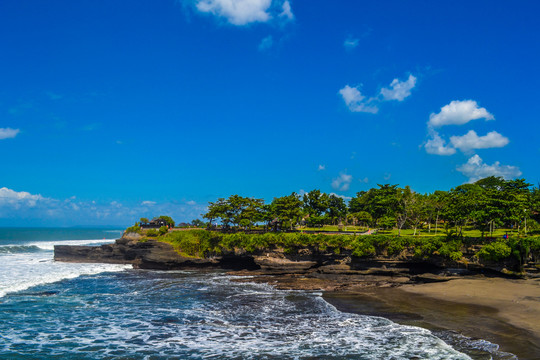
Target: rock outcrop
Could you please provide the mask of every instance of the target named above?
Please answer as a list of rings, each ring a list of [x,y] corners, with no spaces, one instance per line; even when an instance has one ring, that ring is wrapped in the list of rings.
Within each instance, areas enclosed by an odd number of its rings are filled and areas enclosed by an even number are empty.
[[[54,249],[54,258],[56,261],[73,262],[108,263],[123,264],[132,264],[135,268],[168,270],[219,266],[218,262],[214,259],[206,259],[187,257],[182,256],[174,250],[172,245],[154,240],[142,241],[132,236],[124,236],[112,244],[107,244],[99,246],[82,246],[56,245]]]

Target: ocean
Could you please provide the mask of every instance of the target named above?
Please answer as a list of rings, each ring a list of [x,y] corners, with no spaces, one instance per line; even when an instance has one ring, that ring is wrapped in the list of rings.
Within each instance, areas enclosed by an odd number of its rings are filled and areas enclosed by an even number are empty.
[[[269,285],[235,281],[237,277],[222,271],[159,271],[135,270],[126,265],[61,263],[52,261],[54,244],[97,245],[110,242],[121,235],[121,229],[14,229],[0,228],[0,359],[306,359],[465,359],[516,358],[496,355],[496,345],[484,341],[459,338],[448,333],[435,334],[423,328],[400,325],[384,318],[340,312],[322,298],[318,292],[277,290]]]

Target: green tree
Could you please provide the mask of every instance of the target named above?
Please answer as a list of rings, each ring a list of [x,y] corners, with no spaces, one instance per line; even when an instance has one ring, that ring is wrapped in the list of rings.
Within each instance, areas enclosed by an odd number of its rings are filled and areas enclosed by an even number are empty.
[[[479,185],[473,184],[464,184],[452,189],[449,191],[446,206],[443,212],[443,218],[451,225],[455,226],[457,235],[462,235],[463,228],[471,219],[478,207],[478,204],[481,198],[482,189]]]
[[[504,182],[502,190],[503,192],[503,201],[505,206],[504,210],[504,219],[507,224],[515,226],[519,229],[522,223],[525,232],[527,232],[525,225],[527,219],[531,217],[532,212],[531,199],[533,193],[529,188],[533,185],[525,182],[525,179],[516,179],[514,180],[509,180]]]
[[[308,217],[307,220],[309,226],[313,226],[325,223],[325,216],[328,210],[329,202],[329,196],[325,193],[323,193],[319,190],[313,190],[303,195],[302,208]]]
[[[441,212],[445,209],[448,199],[448,192],[438,190],[433,193],[428,195],[427,202],[429,203],[425,206],[427,207],[427,212],[429,232],[431,232],[431,222],[435,219],[435,235],[438,231],[439,217],[441,216]]]
[[[288,226],[292,230],[294,225],[298,222],[302,214],[301,208],[302,206],[302,202],[297,194],[294,192],[290,195],[272,199],[272,210],[278,220],[282,222],[283,226]]]
[[[195,219],[191,221],[191,225],[197,227],[204,227],[205,223],[201,220],[199,219]]]
[[[231,207],[228,201],[224,198],[220,198],[215,202],[209,202],[208,210],[206,214],[203,215],[203,218],[207,219],[211,225],[213,221],[219,219],[224,227],[227,228],[232,220],[233,212]]]
[[[162,215],[157,218],[160,219],[161,219],[167,222],[167,223],[170,227],[174,227],[175,226],[175,222],[170,216]]]
[[[352,214],[352,215],[356,221],[360,222],[362,225],[368,227],[372,223],[373,219],[371,215],[366,211],[360,211],[358,212]]]
[[[411,224],[414,229],[414,237],[417,233],[417,229],[423,222],[427,220],[432,212],[431,204],[428,199],[429,199],[428,195],[421,194],[413,192],[410,205],[409,220]]]
[[[346,216],[347,212],[347,206],[343,198],[339,197],[332,193],[328,198],[328,217],[332,224],[334,225]]]
[[[388,225],[388,218],[395,218],[399,206],[398,185],[383,184],[385,185],[378,184],[379,189],[370,189],[368,194],[372,193],[370,201],[368,204],[368,211],[377,223],[379,219],[385,217],[385,225]]]

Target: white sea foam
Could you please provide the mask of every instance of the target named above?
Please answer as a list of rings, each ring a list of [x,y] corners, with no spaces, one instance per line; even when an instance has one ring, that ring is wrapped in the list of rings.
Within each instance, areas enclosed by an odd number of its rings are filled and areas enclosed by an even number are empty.
[[[91,239],[89,240],[69,240],[47,241],[30,242],[25,245],[31,246],[35,246],[43,250],[47,250],[51,251],[54,250],[54,245],[96,245],[111,243],[115,241],[112,239]]]
[[[99,239],[93,239],[91,240],[72,240],[37,242],[32,242],[21,245],[3,245],[0,250],[0,297],[4,296],[8,293],[22,291],[34,286],[59,281],[65,279],[75,278],[82,275],[89,275],[113,271],[119,271],[132,267],[128,265],[104,264],[83,264],[55,262],[53,259],[53,253],[54,245],[60,244],[65,245],[96,245],[110,242],[113,240]]]

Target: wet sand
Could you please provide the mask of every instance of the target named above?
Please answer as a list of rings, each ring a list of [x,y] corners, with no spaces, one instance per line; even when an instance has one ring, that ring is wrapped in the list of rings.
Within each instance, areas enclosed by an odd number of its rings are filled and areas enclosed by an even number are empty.
[[[326,292],[324,298],[340,310],[362,314],[385,317],[402,324],[420,326],[434,331],[445,330],[453,331],[474,339],[484,339],[500,346],[500,350],[517,355],[521,359],[540,359],[540,280],[513,280],[497,278],[462,278],[445,282],[402,286],[398,288],[371,287],[351,288],[344,292]]]

